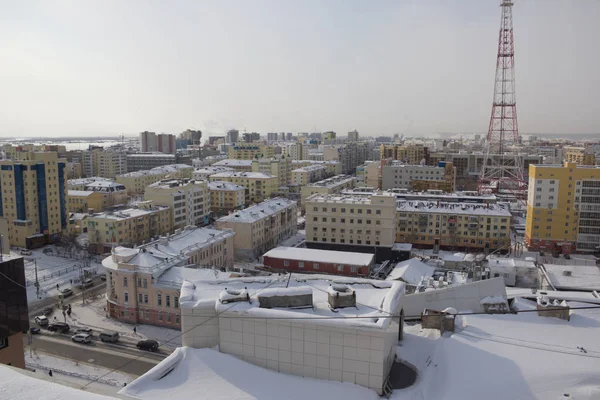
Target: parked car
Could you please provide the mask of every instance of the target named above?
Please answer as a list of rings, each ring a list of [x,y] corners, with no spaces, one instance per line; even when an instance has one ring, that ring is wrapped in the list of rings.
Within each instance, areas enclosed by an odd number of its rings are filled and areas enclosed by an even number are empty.
[[[90,287],[94,285],[94,283],[92,279],[86,279],[78,286],[81,288],[86,288]]]
[[[74,330],[75,334],[82,333],[83,333],[87,334],[92,335],[93,332],[91,328],[87,327],[81,327]]]
[[[155,340],[142,340],[137,343],[137,348],[141,350],[151,351],[155,351],[159,348],[159,343]]]
[[[545,255],[544,252],[540,250],[539,252],[539,256],[544,256]]]
[[[66,289],[61,290],[60,295],[59,293],[59,298],[62,299],[69,297],[73,295],[73,290],[68,288]]]
[[[100,340],[103,342],[109,342],[113,343],[118,341],[119,339],[119,334],[116,332],[101,332],[99,335]]]
[[[48,327],[49,332],[50,331],[64,333],[68,333],[70,329],[70,327],[67,323],[61,322],[57,322],[52,324],[51,323]]]
[[[41,316],[36,316],[34,319],[36,323],[40,326],[47,326],[49,325],[49,321],[47,317],[43,315],[39,315]]]
[[[570,259],[571,259],[570,255],[568,254],[564,254],[564,258],[569,260]]]
[[[47,317],[48,316],[52,314],[54,310],[53,309],[52,307],[47,307],[43,309],[42,314]]]
[[[35,334],[40,334],[41,332],[40,328],[36,327],[30,327],[29,331],[32,335]]]
[[[46,254],[53,253],[53,249],[48,247],[47,247],[43,249],[43,253]]]
[[[20,249],[20,254],[23,255],[30,256],[32,255],[32,251],[30,250],[22,249],[21,251]]]
[[[106,274],[102,274],[101,276],[100,274],[100,278],[102,281],[106,281],[107,279]]]
[[[80,343],[90,343],[91,341],[91,335],[84,333],[78,333],[74,335],[71,338],[72,341]]]

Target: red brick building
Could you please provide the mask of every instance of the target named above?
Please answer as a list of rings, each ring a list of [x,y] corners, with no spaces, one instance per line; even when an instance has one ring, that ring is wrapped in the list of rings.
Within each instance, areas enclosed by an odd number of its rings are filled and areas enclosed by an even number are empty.
[[[369,274],[374,264],[374,254],[312,249],[288,247],[278,247],[271,250],[263,255],[263,264],[274,271],[284,271],[338,275],[356,277],[367,277]]]

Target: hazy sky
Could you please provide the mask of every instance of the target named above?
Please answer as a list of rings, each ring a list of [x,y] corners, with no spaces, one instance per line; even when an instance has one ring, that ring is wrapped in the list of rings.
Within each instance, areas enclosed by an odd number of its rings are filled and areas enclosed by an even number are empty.
[[[356,128],[364,135],[403,133],[410,135],[443,132],[487,132],[491,106],[500,14],[499,0],[335,1],[331,0],[215,1],[84,0],[0,1],[0,136],[116,135],[120,133],[131,134],[144,130],[175,133],[190,127],[217,134],[234,127],[257,132],[331,130],[343,133]],[[516,0],[514,11],[518,116],[521,133],[600,133],[600,23],[600,0]]]

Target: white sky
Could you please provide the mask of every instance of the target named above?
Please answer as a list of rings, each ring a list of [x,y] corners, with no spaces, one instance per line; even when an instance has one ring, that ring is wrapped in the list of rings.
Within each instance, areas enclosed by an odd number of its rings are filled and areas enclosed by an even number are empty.
[[[236,1],[71,0],[33,1],[0,0],[0,136],[86,136],[132,134],[145,130],[176,133],[191,127],[205,131],[205,135],[221,133],[232,127],[257,132],[335,130],[340,134],[356,128],[363,135],[403,133],[413,135],[446,132],[486,132],[489,121],[500,15],[499,0],[327,1],[310,0]],[[600,133],[600,57],[598,52],[600,0],[515,0],[516,83],[519,125],[521,133]]]

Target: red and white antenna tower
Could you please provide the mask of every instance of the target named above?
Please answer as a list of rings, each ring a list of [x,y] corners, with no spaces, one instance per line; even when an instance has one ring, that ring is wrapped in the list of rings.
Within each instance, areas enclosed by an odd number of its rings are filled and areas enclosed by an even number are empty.
[[[503,0],[500,6],[502,10],[498,47],[493,104],[486,143],[485,156],[478,183],[478,189],[480,193],[489,192],[496,192],[500,197],[515,198],[521,202],[525,202],[527,192],[524,177],[523,158],[518,155],[517,147],[519,140],[516,105],[515,88],[514,57],[514,45],[512,11],[513,2],[509,0]]]

